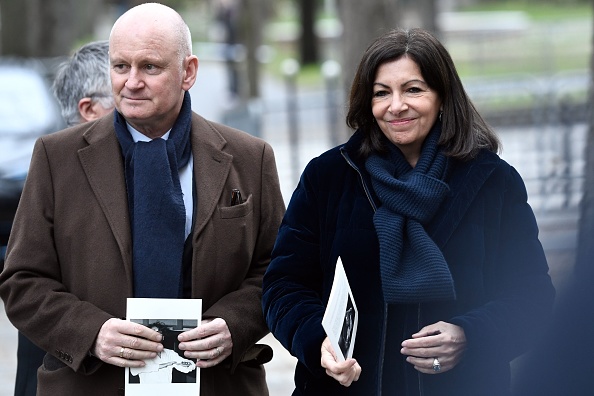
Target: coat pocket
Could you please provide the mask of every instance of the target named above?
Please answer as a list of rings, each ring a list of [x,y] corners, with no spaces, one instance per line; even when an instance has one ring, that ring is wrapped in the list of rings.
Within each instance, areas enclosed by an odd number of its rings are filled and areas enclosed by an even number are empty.
[[[245,217],[253,211],[253,204],[252,195],[250,194],[246,200],[246,201],[241,204],[225,207],[220,207],[219,209],[220,217],[224,219],[229,219],[234,218]]]

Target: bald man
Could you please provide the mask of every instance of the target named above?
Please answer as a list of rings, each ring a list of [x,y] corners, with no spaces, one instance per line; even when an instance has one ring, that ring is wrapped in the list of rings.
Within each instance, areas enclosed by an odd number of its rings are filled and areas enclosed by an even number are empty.
[[[170,8],[153,2],[133,7],[115,22],[109,38],[110,76],[116,111],[102,118],[40,138],[36,144],[30,170],[17,212],[3,272],[0,276],[0,295],[5,303],[7,315],[17,328],[47,352],[38,375],[38,395],[80,394],[84,396],[122,394],[124,389],[124,367],[140,368],[164,350],[160,333],[147,327],[120,319],[126,316],[127,297],[202,298],[203,319],[199,326],[178,335],[179,349],[200,368],[201,395],[268,395],[263,364],[271,358],[269,347],[254,344],[268,332],[261,311],[261,282],[284,210],[273,152],[268,143],[237,130],[205,120],[191,110],[190,89],[196,81],[199,61],[192,51],[190,31],[180,15]]]

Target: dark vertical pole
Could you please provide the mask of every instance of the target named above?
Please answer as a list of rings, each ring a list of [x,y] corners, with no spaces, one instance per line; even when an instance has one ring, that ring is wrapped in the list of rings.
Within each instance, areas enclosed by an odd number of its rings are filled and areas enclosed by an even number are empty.
[[[317,62],[319,57],[318,54],[318,39],[315,33],[315,23],[316,11],[318,0],[298,0],[299,5],[302,31],[299,44],[300,48],[300,59],[302,64],[313,64]]]

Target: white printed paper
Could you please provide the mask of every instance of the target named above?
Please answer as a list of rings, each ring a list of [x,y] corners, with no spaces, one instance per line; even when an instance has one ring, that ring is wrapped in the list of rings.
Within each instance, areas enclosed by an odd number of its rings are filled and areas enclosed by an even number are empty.
[[[338,361],[343,361],[352,357],[354,348],[358,322],[358,312],[340,256],[337,261],[333,283],[328,302],[322,322],[322,324],[336,354]]]
[[[202,312],[202,299],[169,299],[127,298],[127,320],[144,325],[162,333],[164,337],[162,342],[165,348],[156,358],[145,361],[145,368],[126,368],[125,373],[125,392],[126,396],[179,395],[200,395],[200,372],[193,359],[188,359],[184,357],[183,351],[179,350],[177,336],[181,333],[198,326],[201,320]]]

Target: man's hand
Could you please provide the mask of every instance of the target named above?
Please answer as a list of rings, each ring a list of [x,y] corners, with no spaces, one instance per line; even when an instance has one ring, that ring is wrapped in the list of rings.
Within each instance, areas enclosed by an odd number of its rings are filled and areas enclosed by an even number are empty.
[[[321,366],[326,369],[326,374],[338,381],[342,386],[349,387],[353,382],[358,380],[361,373],[361,368],[355,359],[348,359],[342,362],[337,362],[336,355],[328,337],[326,337],[321,348]]]
[[[113,318],[106,321],[101,328],[91,352],[95,356],[106,363],[122,367],[145,367],[144,360],[156,357],[157,353],[163,351],[162,338],[161,334],[143,325],[119,319]]]
[[[233,344],[231,334],[224,319],[220,318],[203,320],[197,328],[181,333],[178,337],[180,350],[184,350],[184,356],[187,358],[193,358],[197,359],[196,367],[205,368],[212,367],[220,363],[232,354]]]

